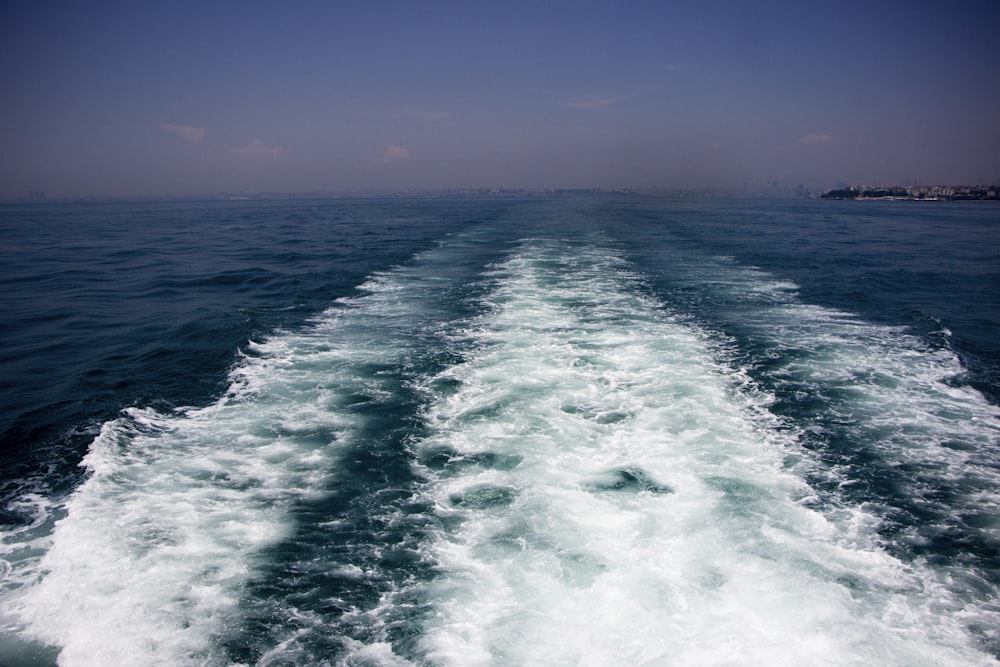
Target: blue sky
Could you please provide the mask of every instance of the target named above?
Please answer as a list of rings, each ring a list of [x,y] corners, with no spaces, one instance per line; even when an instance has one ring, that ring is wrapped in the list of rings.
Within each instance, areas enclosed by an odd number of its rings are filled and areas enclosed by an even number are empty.
[[[841,182],[987,183],[1000,180],[1000,2],[597,2],[560,0],[357,2],[225,2],[123,3],[2,0],[0,9],[0,198],[23,197],[32,188],[53,197],[154,195],[235,192],[480,187],[737,187],[752,180],[827,189]]]

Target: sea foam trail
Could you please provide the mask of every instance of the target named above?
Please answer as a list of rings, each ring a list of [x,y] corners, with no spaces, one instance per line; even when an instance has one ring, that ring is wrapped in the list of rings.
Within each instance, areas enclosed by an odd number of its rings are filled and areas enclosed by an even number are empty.
[[[833,517],[807,507],[813,490],[783,463],[790,454],[800,454],[795,436],[767,409],[771,400],[728,360],[725,342],[670,314],[643,293],[641,282],[607,243],[581,244],[529,240],[495,271],[489,309],[464,335],[469,358],[427,382],[429,435],[414,446],[442,527],[427,550],[442,572],[424,591],[433,609],[425,620],[421,659],[434,664],[779,664],[995,664],[974,646],[950,591],[928,568],[893,558],[875,542],[874,518],[859,508]]]
[[[316,388],[313,380],[316,365],[349,363],[343,351],[328,347],[320,337],[287,335],[251,348],[253,356],[235,372],[230,394],[212,406],[170,414],[134,409],[106,425],[83,461],[91,474],[67,502],[67,516],[56,524],[51,546],[40,564],[46,575],[16,603],[32,637],[61,647],[60,665],[148,664],[212,664],[224,661],[216,646],[237,608],[241,588],[253,575],[260,550],[288,536],[288,507],[322,491],[340,446],[351,437],[352,419],[332,409],[343,397],[337,387]]]
[[[294,509],[320,503],[337,483],[338,463],[356,447],[366,448],[361,435],[372,431],[368,423],[398,392],[398,369],[405,366],[427,320],[440,315],[420,296],[435,292],[404,268],[374,277],[359,288],[359,296],[341,300],[305,331],[278,333],[262,343],[252,343],[231,375],[229,391],[213,405],[167,413],[132,408],[104,426],[83,461],[90,475],[66,502],[65,517],[56,523],[50,547],[33,570],[43,573],[37,584],[22,588],[10,603],[26,636],[60,648],[60,665],[127,665],[230,664],[233,645],[287,641],[288,627],[271,628],[277,637],[240,638],[242,616],[261,603],[278,619],[298,613],[286,600],[250,600],[244,596],[266,569],[266,551],[293,537],[298,528]],[[326,571],[357,568],[350,563],[324,563]],[[424,277],[447,275],[446,267],[433,267]]]
[[[862,505],[876,518],[880,543],[894,553],[932,562],[941,576],[949,577],[962,615],[994,654],[1000,654],[1000,607],[996,603],[1000,569],[1000,410],[964,381],[965,368],[948,344],[950,334],[944,329],[925,339],[907,327],[879,325],[839,310],[801,302],[797,286],[750,267],[739,267],[731,259],[701,258],[679,269],[681,292],[697,289],[717,318],[754,343],[750,360],[756,377],[773,389],[777,399],[772,411],[793,416],[802,446],[813,452],[806,475],[818,490],[817,503],[829,507]]]

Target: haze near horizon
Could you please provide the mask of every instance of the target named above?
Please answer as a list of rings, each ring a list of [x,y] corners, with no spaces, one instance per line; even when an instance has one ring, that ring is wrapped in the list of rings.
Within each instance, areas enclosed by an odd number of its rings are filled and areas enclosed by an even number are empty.
[[[993,3],[612,2],[516,0],[504,3],[443,2],[135,3],[8,2],[0,10],[0,199],[18,199],[40,190],[51,198],[177,195],[222,192],[383,191],[460,187],[592,187],[729,188],[774,182],[820,190],[842,183],[991,183],[1000,181],[1000,94],[995,83],[1000,5]]]

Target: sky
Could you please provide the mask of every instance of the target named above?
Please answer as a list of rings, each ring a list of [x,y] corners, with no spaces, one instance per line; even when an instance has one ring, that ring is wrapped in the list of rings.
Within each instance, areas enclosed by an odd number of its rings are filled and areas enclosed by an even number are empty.
[[[33,189],[53,198],[318,191],[338,192],[481,187],[498,188],[729,188],[777,183],[820,191],[843,184],[972,184],[1000,182],[1000,1],[829,2],[521,0],[298,1],[90,2],[51,0],[0,0],[0,199],[25,198]]]

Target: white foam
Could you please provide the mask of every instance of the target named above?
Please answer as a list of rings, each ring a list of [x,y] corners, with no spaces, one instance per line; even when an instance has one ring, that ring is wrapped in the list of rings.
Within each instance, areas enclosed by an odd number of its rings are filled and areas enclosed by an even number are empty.
[[[990,664],[994,660],[978,651],[959,617],[963,607],[927,568],[898,561],[877,546],[873,518],[857,507],[826,515],[807,507],[812,490],[782,465],[798,444],[766,409],[770,399],[725,360],[724,345],[641,296],[640,285],[618,256],[602,247],[526,241],[522,249],[496,271],[491,310],[465,333],[469,359],[426,386],[434,399],[426,415],[433,434],[415,446],[425,461],[441,450],[451,454],[450,464],[428,466],[426,494],[443,522],[429,553],[445,573],[426,590],[434,606],[421,646],[433,664],[777,664]]]
[[[377,403],[394,396],[379,369],[402,365],[409,348],[399,342],[419,327],[421,285],[415,280],[407,292],[389,278],[372,280],[359,297],[342,300],[301,333],[282,332],[267,340],[250,344],[240,364],[232,371],[230,389],[215,404],[163,414],[147,409],[131,409],[104,426],[83,461],[90,475],[66,502],[65,517],[57,522],[42,557],[35,556],[37,580],[7,598],[25,636],[60,648],[60,665],[161,664],[221,664],[228,662],[221,642],[238,618],[242,592],[261,566],[262,552],[294,533],[293,507],[322,498],[336,473],[338,456],[353,445],[364,422],[363,411],[345,409],[362,401]]]
[[[484,316],[454,325],[449,335],[467,360],[419,383],[430,404],[423,416],[431,435],[413,445],[427,481],[423,493],[440,523],[425,554],[441,567],[441,577],[403,591],[387,590],[376,608],[348,611],[346,622],[377,624],[400,615],[392,608],[420,593],[432,606],[422,618],[421,656],[436,664],[900,664],[996,664],[975,648],[969,626],[998,627],[997,617],[962,593],[948,571],[899,560],[882,548],[872,508],[847,505],[815,508],[815,493],[795,471],[818,468],[792,428],[768,411],[773,400],[730,360],[728,340],[698,328],[644,295],[641,279],[602,239],[582,245],[531,240],[482,279]],[[7,601],[27,635],[61,647],[60,664],[219,664],[228,661],[221,646],[266,549],[295,532],[291,508],[325,494],[341,452],[353,445],[363,414],[344,407],[391,400],[421,334],[442,328],[433,297],[448,266],[438,264],[423,272],[402,268],[372,277],[355,298],[342,299],[303,333],[286,332],[249,346],[226,395],[211,406],[166,414],[134,409],[105,426],[85,460],[91,476],[72,496],[51,536],[43,523],[61,514],[44,513],[30,543],[40,555],[21,558],[17,587]],[[942,460],[942,475],[976,474],[983,481],[968,502],[996,503],[987,457],[975,449],[942,446],[944,431],[976,444],[995,429],[995,412],[973,392],[950,386],[947,376],[960,370],[950,353],[931,354],[900,329],[873,327],[850,315],[800,304],[793,283],[769,283],[765,273],[721,267],[712,288],[740,290],[747,323],[789,355],[778,381],[856,389],[852,419],[882,433],[897,462]],[[291,609],[288,633],[260,658],[260,665],[317,662],[308,633],[331,632],[323,615]],[[347,664],[405,664],[382,634],[367,644],[343,637]],[[336,576],[365,578],[372,574],[352,563],[328,563]]]
[[[760,362],[762,378],[782,391],[810,448],[823,451],[825,460],[812,466],[809,475],[840,484],[845,496],[855,497],[854,489],[864,482],[884,487],[870,499],[869,512],[894,516],[890,549],[930,544],[943,532],[960,536],[953,546],[941,544],[934,549],[964,551],[962,539],[979,543],[979,555],[963,554],[958,570],[981,559],[988,562],[1000,546],[1000,504],[1000,409],[964,381],[965,370],[957,354],[939,343],[946,342],[947,330],[938,331],[930,342],[906,327],[875,324],[848,312],[802,302],[788,284],[761,270],[737,266],[731,258],[678,256],[680,280],[712,305],[714,319],[729,320],[751,341]],[[996,586],[972,586],[965,591],[978,610],[987,608]],[[1000,627],[1000,620],[991,612],[981,627]],[[1000,632],[994,632],[988,641],[1000,647]],[[868,461],[875,472],[860,480]],[[946,575],[967,579],[969,574],[955,571]]]
[[[974,389],[958,381],[965,372],[958,355],[946,348],[935,348],[904,327],[877,326],[848,313],[803,303],[792,297],[777,303],[755,302],[742,294],[742,287],[732,284],[728,288],[740,291],[744,315],[758,341],[771,346],[777,361],[768,372],[769,380],[815,402],[815,416],[801,420],[802,427],[811,429],[822,439],[832,430],[848,436],[858,449],[872,452],[885,469],[894,471],[894,481],[901,496],[915,500],[940,517],[961,522],[964,514],[977,514],[984,523],[1000,520],[1000,410]],[[986,528],[982,536],[1000,549],[1000,535]],[[767,274],[759,274],[756,281],[769,285]]]

